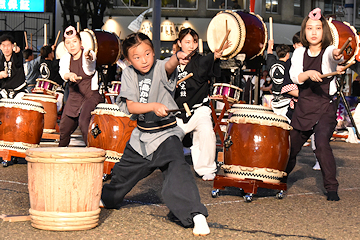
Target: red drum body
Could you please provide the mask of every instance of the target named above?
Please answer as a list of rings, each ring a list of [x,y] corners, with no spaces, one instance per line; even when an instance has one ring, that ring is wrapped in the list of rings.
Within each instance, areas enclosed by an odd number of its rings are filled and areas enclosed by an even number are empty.
[[[243,110],[239,110],[234,112],[229,120],[228,137],[225,142],[224,155],[224,164],[222,167],[226,176],[241,179],[255,179],[270,183],[279,183],[280,179],[286,175],[285,170],[288,160],[290,152],[290,138],[289,134],[291,127],[288,123],[286,118],[277,115],[273,113],[264,111]]]
[[[25,94],[22,99],[25,100],[34,101],[39,103],[43,106],[45,111],[44,118],[44,127],[43,132],[46,133],[52,133],[56,132],[57,114],[57,101],[55,96],[42,94]]]
[[[359,36],[358,36],[355,28],[348,23],[346,22],[342,22],[335,20],[329,19],[328,22],[331,32],[333,40],[333,45],[338,48],[341,48],[346,41],[347,41],[350,36],[352,39],[348,45],[345,49],[343,53],[345,62],[352,62],[355,58],[356,56],[359,52]]]
[[[84,31],[80,32],[80,36],[82,41],[82,45],[85,49],[89,49],[94,51],[97,57],[96,62],[97,66],[107,65],[111,65],[115,63],[120,57],[121,53],[121,47],[120,38],[114,33],[102,30],[93,30],[85,29]],[[65,47],[64,42],[60,42],[56,49],[56,56],[59,60],[67,51]]]
[[[130,138],[132,131],[137,125],[136,121],[130,120],[130,116],[125,114],[121,112],[118,106],[114,104],[109,104],[99,103],[96,107],[92,114],[88,132],[88,137],[87,141],[89,147],[94,147],[104,149],[106,152],[104,166],[104,174],[110,174],[113,167],[116,162],[120,161],[123,152],[125,148],[127,142]]]
[[[44,123],[44,114],[45,112],[43,106],[39,103],[31,101],[7,99],[0,99],[0,144],[2,149],[8,149],[20,152],[24,152],[30,148],[37,147],[40,142],[43,131]]]
[[[48,94],[51,95],[55,96],[56,92],[56,88],[59,87],[59,83],[58,85],[57,83],[47,79],[38,78],[37,80],[36,78],[36,83],[35,88],[31,91],[34,93]]]
[[[227,39],[233,42],[231,46],[223,51],[222,59],[225,60],[234,57],[240,53],[246,54],[246,59],[250,59],[263,54],[267,43],[267,27],[260,16],[252,13],[240,12],[242,11],[234,12],[229,10],[225,10],[218,13],[210,22],[207,31],[207,42],[210,49],[213,53],[220,46],[228,29],[231,31]]]
[[[213,95],[214,97],[218,97],[225,96],[229,102],[233,103],[239,101],[241,92],[242,92],[242,89],[236,86],[230,85],[231,84],[219,83],[215,83],[214,86]]]

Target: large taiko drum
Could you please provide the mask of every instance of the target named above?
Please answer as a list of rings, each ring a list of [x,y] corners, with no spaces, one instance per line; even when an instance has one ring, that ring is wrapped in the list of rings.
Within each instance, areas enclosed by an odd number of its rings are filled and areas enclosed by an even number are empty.
[[[352,62],[355,58],[356,56],[359,52],[359,36],[358,36],[355,28],[348,23],[335,20],[334,21],[331,17],[328,21],[329,26],[331,31],[333,41],[333,45],[338,48],[341,48],[350,36],[352,39],[348,45],[345,49],[343,53],[345,62]]]
[[[229,28],[231,31],[228,37],[232,44],[230,47],[224,50],[222,59],[226,60],[227,59],[232,58],[241,53],[245,54],[247,59],[251,59],[257,56],[262,55],[266,47],[267,41],[267,27],[260,16],[252,13],[240,12],[242,11],[235,12],[229,10],[221,11],[210,21],[207,31],[207,42],[209,47],[212,52],[219,48]]]
[[[115,63],[120,57],[121,53],[121,45],[119,37],[114,33],[102,30],[93,30],[85,29],[84,31],[80,32],[80,36],[82,41],[82,46],[86,49],[90,49],[94,51],[97,57],[96,62],[97,66],[107,65],[111,65]],[[63,54],[67,52],[63,42],[57,46],[56,51],[56,55],[59,60]]]
[[[102,176],[103,164],[105,157],[105,151],[101,149],[91,148],[61,148],[34,148],[26,150],[26,159],[28,163],[28,184],[30,204],[31,225],[36,228],[47,230],[61,231],[84,230],[93,228],[98,225],[100,209],[99,206],[102,188]]]
[[[56,97],[52,95],[38,94],[30,94],[26,93],[22,98],[24,100],[34,101],[40,103],[41,103],[44,108],[45,112],[44,117],[44,127],[43,132],[46,133],[52,133],[56,132],[57,114],[57,101]]]
[[[91,113],[92,115],[89,126],[87,142],[89,147],[93,147],[100,148],[106,150],[105,160],[104,165],[104,178],[110,174],[113,167],[116,162],[120,161],[123,152],[125,148],[127,142],[130,138],[132,131],[137,125],[136,121],[130,120],[130,116],[120,111],[119,107],[115,104],[109,104],[101,103],[96,106],[95,110]]]
[[[271,113],[273,112],[272,108],[265,106],[259,105],[241,104],[233,104],[229,110],[227,111],[233,113],[240,110],[245,111],[255,111],[259,112],[263,111]]]
[[[1,99],[0,102],[0,148],[12,150],[19,152],[25,152],[27,149],[37,147],[41,140],[44,124],[44,115],[45,111],[41,103],[23,100]]]
[[[283,176],[286,175],[285,170],[290,152],[290,138],[289,134],[291,127],[285,117],[279,116],[273,113],[264,111],[243,110],[239,110],[234,112],[229,120],[228,136],[224,144],[224,164],[222,167],[226,176],[241,179],[255,179],[270,183],[278,183]]]

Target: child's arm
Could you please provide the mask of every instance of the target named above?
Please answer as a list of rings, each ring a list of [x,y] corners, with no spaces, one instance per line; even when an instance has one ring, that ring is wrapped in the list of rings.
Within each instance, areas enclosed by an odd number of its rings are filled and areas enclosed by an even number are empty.
[[[181,59],[183,64],[188,64],[188,60],[184,60],[187,55],[187,54],[181,51],[178,51],[176,54],[172,55],[170,59],[166,62],[165,67],[165,69],[168,75],[172,74],[173,72],[180,63],[180,61]]]
[[[141,103],[132,101],[127,99],[126,102],[128,110],[131,114],[142,114],[147,113],[153,111],[156,115],[160,117],[164,117],[168,115],[167,110],[169,109],[163,104],[155,102],[149,103]]]

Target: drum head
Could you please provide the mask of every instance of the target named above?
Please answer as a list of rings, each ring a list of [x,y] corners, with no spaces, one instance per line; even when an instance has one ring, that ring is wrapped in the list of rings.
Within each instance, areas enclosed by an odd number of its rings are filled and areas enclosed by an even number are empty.
[[[55,51],[56,59],[60,59],[64,54],[68,52],[66,48],[65,47],[63,40],[62,42],[60,42],[57,46]]]
[[[93,37],[90,31],[86,30],[88,31],[84,31],[80,32],[81,42],[82,40],[82,45],[84,48],[85,49],[93,50],[96,54],[95,48],[96,48]]]
[[[228,59],[232,55],[237,55],[243,47],[246,34],[246,30],[244,22],[238,14],[228,10],[226,11],[220,12],[213,18],[209,24],[207,31],[207,42],[210,49],[213,53],[217,49],[218,49],[223,41],[228,29],[231,31],[228,37],[232,44],[231,46],[223,51],[223,59]]]

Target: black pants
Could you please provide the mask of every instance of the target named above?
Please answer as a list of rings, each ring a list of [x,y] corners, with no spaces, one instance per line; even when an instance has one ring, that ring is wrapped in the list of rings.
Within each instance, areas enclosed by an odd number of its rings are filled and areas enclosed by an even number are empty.
[[[154,153],[151,162],[140,155],[127,143],[125,150],[120,162],[116,163],[112,171],[113,176],[110,183],[103,186],[102,193],[102,200],[107,208],[120,208],[123,199],[128,192],[142,179],[148,176],[158,168],[162,171],[164,178],[161,194],[165,203],[172,213],[181,221],[184,226],[189,226],[193,224],[193,216],[200,213],[206,216],[208,215],[206,207],[200,201],[200,195],[193,175],[188,164],[186,163],[183,152],[182,144],[178,137],[171,136],[161,144]]]
[[[304,143],[308,140],[310,136],[314,133],[316,150],[315,151],[316,158],[318,159],[320,165],[323,178],[324,186],[327,191],[337,191],[338,187],[338,182],[336,178],[336,164],[332,150],[330,144],[330,139],[332,136],[334,129],[336,125],[336,107],[334,103],[329,108],[327,112],[323,114],[319,121],[313,128],[313,130],[307,131],[302,131],[295,129],[290,131],[291,144],[291,148],[289,160],[286,170],[288,174],[292,171],[296,164],[296,156],[300,151]]]

